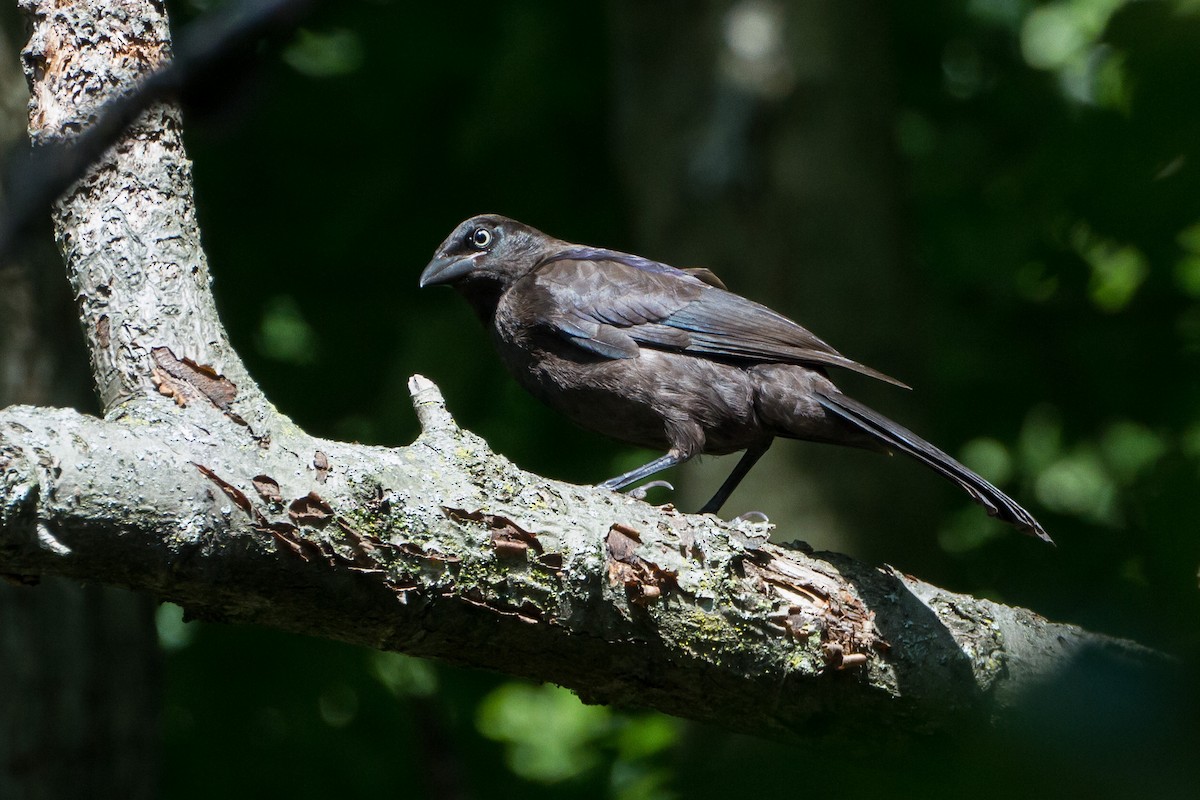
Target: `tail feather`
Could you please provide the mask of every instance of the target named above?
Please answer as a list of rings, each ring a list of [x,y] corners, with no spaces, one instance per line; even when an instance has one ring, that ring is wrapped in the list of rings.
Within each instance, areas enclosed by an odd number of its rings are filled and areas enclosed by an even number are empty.
[[[817,392],[816,397],[821,406],[834,415],[876,438],[890,449],[894,449],[919,461],[957,484],[986,509],[988,514],[1014,526],[1023,532],[1048,542],[1053,543],[1044,529],[1029,512],[989,482],[947,454],[915,434],[864,405],[842,394]]]

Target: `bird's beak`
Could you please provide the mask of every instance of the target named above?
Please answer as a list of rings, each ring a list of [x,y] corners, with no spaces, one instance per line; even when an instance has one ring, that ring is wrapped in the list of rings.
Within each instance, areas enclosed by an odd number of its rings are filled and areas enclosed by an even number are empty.
[[[484,253],[480,252],[463,257],[447,256],[434,258],[427,266],[420,277],[419,284],[420,288],[432,285],[447,284],[452,283],[466,275],[474,269],[476,260]]]

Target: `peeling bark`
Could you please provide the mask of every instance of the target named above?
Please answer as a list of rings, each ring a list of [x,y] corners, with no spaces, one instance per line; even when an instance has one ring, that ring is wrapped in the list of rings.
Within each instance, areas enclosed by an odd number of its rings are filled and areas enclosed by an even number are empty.
[[[895,572],[878,570],[834,554],[811,554],[766,543],[767,526],[684,514],[597,489],[557,483],[520,471],[452,422],[433,384],[414,377],[412,394],[425,431],[409,448],[376,448],[314,439],[293,428],[263,447],[230,446],[227,429],[207,430],[167,398],[153,398],[141,415],[101,421],[68,411],[14,407],[0,414],[0,464],[5,484],[0,566],[19,575],[59,574],[134,588],[179,603],[197,618],[261,624],[561,683],[590,701],[650,707],[759,734],[796,735],[819,716],[844,733],[894,724],[904,731],[932,731],[1004,716],[1026,688],[1069,671],[1081,648],[1112,648],[1136,659],[1157,660],[1149,651],[983,600],[952,594]],[[320,485],[312,454],[327,453],[327,481]]]
[[[175,104],[156,103],[140,115],[123,137],[56,204],[53,216],[55,232],[75,295],[104,411],[154,391],[152,349],[165,346],[178,358],[209,366],[245,390],[234,405],[245,404],[244,418],[255,422],[267,416],[263,399],[230,344],[217,316],[194,206],[190,161],[183,150],[181,114]],[[30,135],[35,144],[73,136],[92,120],[103,103],[123,94],[171,56],[166,14],[160,3],[130,0],[64,4],[42,0],[21,0],[20,4],[33,23],[33,34],[23,53],[24,68],[31,86]]]
[[[453,422],[434,384],[415,376],[409,385],[423,434],[408,448],[369,447],[312,438],[272,408],[246,373],[216,318],[191,200],[190,171],[179,137],[178,111],[164,106],[152,108],[55,209],[56,231],[71,275],[106,412],[105,420],[53,408],[12,407],[0,413],[0,571],[22,580],[54,574],[127,587],[179,603],[196,617],[258,624],[502,671],[571,687],[588,701],[648,707],[753,733],[791,738],[815,732],[940,732],[1011,719],[1027,691],[1071,675],[1083,654],[1102,650],[1150,666],[1160,658],[1144,648],[1046,621],[1030,612],[947,592],[837,555],[771,545],[766,525],[685,514],[598,489],[563,484],[522,472]],[[34,94],[32,122],[38,137],[70,135],[109,93],[119,91],[170,51],[160,6],[132,1],[57,6],[47,0],[23,0],[36,25],[26,59]]]

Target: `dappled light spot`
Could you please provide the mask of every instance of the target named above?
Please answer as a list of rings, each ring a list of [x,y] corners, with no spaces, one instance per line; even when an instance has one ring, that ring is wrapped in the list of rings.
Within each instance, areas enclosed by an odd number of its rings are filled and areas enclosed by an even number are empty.
[[[510,682],[497,688],[480,703],[476,726],[484,736],[506,744],[506,760],[513,773],[540,783],[557,783],[579,775],[597,764],[598,757],[593,744],[611,729],[613,711],[603,707],[585,705],[566,689],[549,685],[533,686]]]
[[[319,694],[318,701],[318,710],[321,720],[330,727],[339,728],[345,727],[353,721],[357,715],[359,707],[359,701],[358,694],[353,687],[343,683],[339,683],[328,687]]]
[[[266,302],[256,339],[256,343],[260,352],[267,357],[299,366],[311,364],[316,361],[318,353],[317,337],[313,329],[303,316],[295,299],[290,296],[277,296]]]
[[[1038,499],[1045,506],[1059,512],[1071,514],[1099,523],[1115,525],[1121,521],[1116,506],[1116,487],[1096,452],[1088,447],[1061,458],[1040,474],[1035,483],[1035,492]]]
[[[1109,425],[1101,435],[1101,446],[1105,461],[1119,483],[1127,485],[1154,466],[1165,453],[1168,447],[1162,436],[1142,424],[1133,421],[1123,420]]]
[[[298,31],[296,37],[283,51],[283,61],[297,71],[310,77],[325,78],[349,75],[359,70],[364,63],[365,53],[361,39],[357,32],[342,27],[325,32],[302,29]]]
[[[1095,235],[1087,224],[1079,223],[1071,233],[1072,247],[1091,267],[1088,289],[1092,303],[1104,312],[1118,312],[1126,307],[1149,274],[1149,266],[1146,258],[1138,248]]]
[[[978,437],[966,443],[961,452],[961,461],[990,481],[1000,484],[1007,482],[1012,475],[1013,468],[1012,457],[1007,446],[998,440],[990,437]]]
[[[396,698],[415,697],[429,697],[438,690],[438,674],[432,662],[400,653],[376,651],[369,654],[371,675]]]

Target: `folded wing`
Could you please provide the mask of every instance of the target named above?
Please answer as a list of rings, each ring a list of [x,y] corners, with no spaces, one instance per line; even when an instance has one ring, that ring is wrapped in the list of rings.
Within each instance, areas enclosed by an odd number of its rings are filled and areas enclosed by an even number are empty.
[[[592,248],[570,248],[544,263],[522,280],[521,290],[537,323],[549,327],[578,347],[607,358],[635,358],[642,347],[685,353],[739,363],[788,363],[846,368],[904,388],[905,384],[849,359],[798,324],[764,306],[720,288],[720,280],[706,270],[681,270],[636,256]]]

